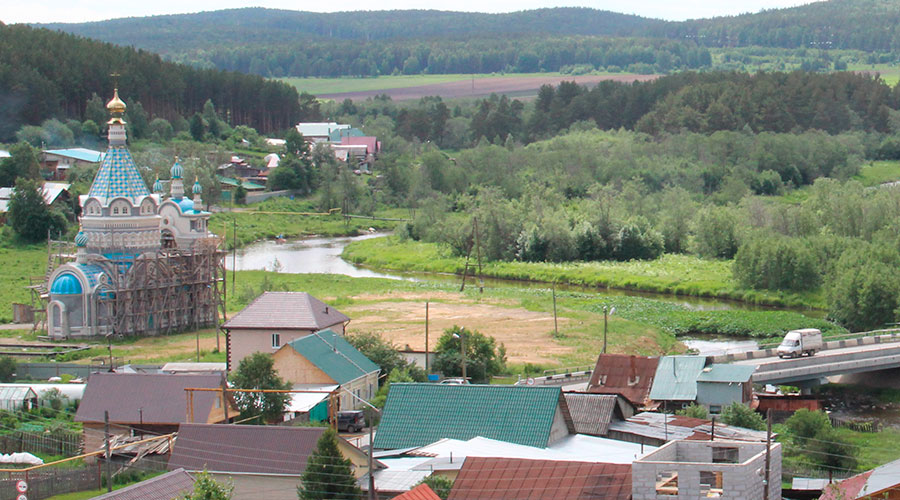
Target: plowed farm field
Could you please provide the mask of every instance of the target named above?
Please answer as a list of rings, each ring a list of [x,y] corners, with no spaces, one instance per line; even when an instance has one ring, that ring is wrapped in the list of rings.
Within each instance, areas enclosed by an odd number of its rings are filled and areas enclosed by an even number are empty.
[[[568,75],[531,75],[484,76],[468,77],[462,74],[458,80],[410,86],[408,81],[392,87],[392,79],[388,76],[384,81],[384,88],[372,89],[374,83],[381,79],[360,79],[370,89],[364,90],[330,93],[322,92],[316,93],[317,97],[327,99],[342,100],[346,99],[361,100],[378,95],[385,94],[395,101],[415,100],[427,96],[439,96],[444,99],[485,97],[494,94],[503,94],[513,97],[534,97],[541,86],[547,84],[555,86],[564,81],[574,81],[580,85],[591,87],[603,81],[614,81],[625,82],[644,81],[656,79],[659,75],[614,74],[572,76]],[[304,87],[303,80],[293,80],[292,83],[302,91]]]

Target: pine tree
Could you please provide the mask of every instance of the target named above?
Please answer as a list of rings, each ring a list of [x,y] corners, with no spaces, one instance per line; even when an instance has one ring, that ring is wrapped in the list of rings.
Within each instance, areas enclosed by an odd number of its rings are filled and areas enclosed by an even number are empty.
[[[338,500],[361,499],[363,495],[351,470],[351,462],[343,457],[338,447],[337,434],[333,429],[327,429],[318,441],[316,450],[309,456],[306,469],[301,479],[301,483],[298,487],[298,496],[300,500],[318,500],[333,499]]]

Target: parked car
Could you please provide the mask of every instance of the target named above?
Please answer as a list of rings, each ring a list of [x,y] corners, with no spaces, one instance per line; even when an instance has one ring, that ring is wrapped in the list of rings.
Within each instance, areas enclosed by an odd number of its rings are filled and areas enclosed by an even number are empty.
[[[812,328],[793,330],[788,332],[782,342],[777,349],[777,353],[780,358],[788,357],[793,358],[799,357],[805,354],[811,356],[815,355],[823,346],[822,334],[820,330]]]
[[[342,411],[338,412],[338,430],[344,432],[348,432],[352,433],[357,432],[366,427],[365,426],[364,412],[361,410],[355,410],[351,411]]]
[[[447,378],[442,380],[438,383],[443,384],[458,385],[469,384],[468,380],[461,378]]]

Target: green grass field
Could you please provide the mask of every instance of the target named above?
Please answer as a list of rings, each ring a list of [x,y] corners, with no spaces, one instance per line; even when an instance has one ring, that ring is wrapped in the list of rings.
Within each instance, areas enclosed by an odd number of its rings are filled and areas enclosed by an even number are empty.
[[[787,306],[824,307],[824,299],[821,293],[794,294],[741,289],[733,279],[731,273],[731,261],[702,259],[686,255],[666,255],[654,261],[545,263],[515,262],[487,262],[482,269],[484,277],[529,281],[552,282],[593,287],[612,288],[689,296],[721,298],[774,306]],[[433,243],[417,242],[391,237],[354,242],[345,248],[343,257],[354,263],[380,269],[461,274],[466,259],[451,255],[448,249]]]
[[[879,73],[881,78],[884,82],[892,87],[897,85],[900,80],[900,66],[892,64],[849,64],[847,69],[850,71]]]
[[[900,161],[875,161],[870,164],[863,167],[858,175],[854,176],[854,179],[859,181],[866,186],[874,186],[889,182],[900,180]]]

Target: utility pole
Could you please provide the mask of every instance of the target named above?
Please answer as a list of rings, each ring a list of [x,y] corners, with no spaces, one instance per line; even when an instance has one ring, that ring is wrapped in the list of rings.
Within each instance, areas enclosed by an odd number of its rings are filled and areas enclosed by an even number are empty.
[[[769,482],[771,462],[771,448],[772,426],[772,411],[771,408],[767,410],[767,425],[766,444],[765,467],[765,474],[764,483],[765,487],[764,492],[764,500],[769,500],[770,496],[769,495],[770,486]]]
[[[108,411],[104,411],[104,422],[105,444],[106,471],[107,479],[107,492],[112,492],[111,460],[111,449],[109,427],[109,416]]]
[[[552,287],[553,306],[554,322],[554,332],[555,332],[554,336],[557,337],[559,336],[558,329],[558,324],[557,307],[555,289],[555,281]],[[604,343],[604,353],[605,351],[605,341]]]
[[[460,339],[462,359],[462,376],[464,381],[468,380],[467,379],[466,366],[466,356],[464,336],[465,332],[464,330],[461,330]]]
[[[369,477],[368,486],[368,496],[369,500],[376,500],[377,497],[375,487],[373,456],[374,450],[374,418],[375,410],[371,408],[368,408],[369,418],[369,435],[368,466]]]
[[[608,306],[604,305],[603,309],[604,313],[604,331],[603,342],[602,353],[607,353],[607,339],[608,325],[607,327],[608,321]]]
[[[429,305],[429,301],[426,301],[425,332],[425,366],[426,376],[429,372]]]

